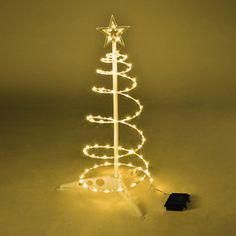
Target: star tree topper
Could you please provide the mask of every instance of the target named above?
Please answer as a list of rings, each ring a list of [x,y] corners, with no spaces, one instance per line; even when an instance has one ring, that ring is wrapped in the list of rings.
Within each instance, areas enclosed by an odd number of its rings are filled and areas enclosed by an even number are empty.
[[[113,15],[112,15],[110,20],[109,25],[108,27],[100,27],[96,29],[106,35],[106,37],[104,47],[105,47],[110,43],[113,41],[114,41],[121,44],[123,46],[125,46],[124,42],[121,35],[131,26],[118,26],[115,20]]]

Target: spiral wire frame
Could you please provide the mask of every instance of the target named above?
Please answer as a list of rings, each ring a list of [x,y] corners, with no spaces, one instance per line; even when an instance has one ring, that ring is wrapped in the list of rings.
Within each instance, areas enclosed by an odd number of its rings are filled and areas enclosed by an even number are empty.
[[[98,115],[88,115],[87,119],[89,122],[101,124],[113,124],[116,122],[127,126],[133,129],[137,132],[140,137],[140,141],[137,146],[133,149],[127,148],[120,145],[118,149],[123,153],[118,155],[119,159],[123,157],[134,155],[141,160],[143,164],[142,166],[136,166],[131,163],[127,163],[119,162],[118,167],[122,166],[135,169],[141,172],[142,174],[136,181],[132,181],[129,185],[124,186],[113,189],[106,189],[101,190],[98,188],[91,187],[86,184],[86,178],[89,172],[95,169],[102,167],[110,166],[114,166],[114,163],[107,161],[103,163],[98,165],[96,164],[90,168],[86,169],[79,177],[79,182],[81,186],[92,191],[97,192],[101,191],[106,193],[111,192],[118,191],[122,191],[126,188],[134,187],[139,183],[143,181],[147,177],[151,183],[153,180],[149,171],[149,163],[144,159],[142,155],[136,153],[141,149],[145,142],[145,138],[142,131],[137,128],[136,125],[130,123],[131,120],[137,117],[142,113],[143,107],[138,100],[134,98],[127,93],[132,90],[137,86],[136,79],[129,76],[127,74],[132,68],[131,64],[126,62],[127,58],[127,55],[121,54],[117,50],[116,53],[117,63],[123,64],[127,68],[119,72],[117,72],[117,76],[130,80],[131,84],[130,86],[124,89],[116,91],[102,87],[93,87],[92,90],[97,93],[108,94],[112,94],[116,93],[119,95],[132,100],[137,106],[137,111],[132,115],[116,121],[111,117],[106,117]],[[93,151],[96,149],[113,149],[114,151],[114,146],[109,144],[103,145],[95,144],[91,146],[87,145],[83,150],[84,155],[91,158],[107,160],[108,159],[114,159],[114,156],[100,155],[96,155]],[[101,58],[102,63],[112,64],[113,53],[108,53],[105,58]],[[112,71],[106,71],[99,69],[95,72],[102,75],[112,76],[114,72]]]

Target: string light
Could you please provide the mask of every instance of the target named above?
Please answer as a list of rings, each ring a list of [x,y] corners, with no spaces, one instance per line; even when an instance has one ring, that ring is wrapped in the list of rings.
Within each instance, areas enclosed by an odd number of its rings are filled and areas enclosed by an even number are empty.
[[[123,40],[121,36],[128,28],[128,26],[117,26],[114,18],[112,15],[110,22],[109,27],[101,27],[97,29],[106,35],[105,46],[111,43],[114,47],[112,53],[107,53],[105,57],[101,58],[101,62],[114,65],[121,64],[124,69],[120,71],[114,70],[114,69],[106,71],[107,70],[97,69],[96,72],[101,75],[108,76],[108,78],[116,76],[118,78],[129,80],[129,86],[119,90],[93,86],[92,91],[97,93],[104,94],[119,95],[133,101],[136,105],[137,109],[134,113],[123,118],[117,119],[114,117],[110,117],[99,115],[88,115],[86,118],[89,122],[101,124],[119,124],[124,125],[134,130],[139,136],[140,140],[138,144],[134,147],[132,149],[124,146],[115,146],[114,144],[110,144],[100,145],[102,144],[87,145],[83,150],[84,155],[91,158],[107,160],[107,159],[114,160],[115,156],[113,155],[100,155],[96,154],[96,150],[100,150],[105,151],[109,149],[114,151],[116,147],[120,151],[116,157],[118,161],[118,168],[123,167],[136,171],[135,179],[130,176],[131,180],[129,184],[117,185],[110,188],[101,188],[88,185],[86,181],[89,179],[89,175],[93,170],[101,168],[113,167],[116,163],[106,161],[101,164],[97,164],[85,170],[79,177],[79,182],[81,186],[94,192],[102,192],[106,193],[123,191],[127,188],[131,188],[136,186],[146,178],[152,183],[153,180],[149,171],[149,163],[138,152],[143,146],[146,140],[141,130],[136,127],[137,126],[129,122],[141,114],[143,107],[138,99],[137,99],[127,94],[137,86],[136,78],[131,77],[127,74],[132,68],[132,64],[126,62],[128,56],[120,53],[116,48],[116,43],[119,43],[124,46]],[[128,156],[132,159],[140,159],[142,164],[140,167],[130,163],[121,162],[120,159]],[[119,179],[123,177],[119,174]]]

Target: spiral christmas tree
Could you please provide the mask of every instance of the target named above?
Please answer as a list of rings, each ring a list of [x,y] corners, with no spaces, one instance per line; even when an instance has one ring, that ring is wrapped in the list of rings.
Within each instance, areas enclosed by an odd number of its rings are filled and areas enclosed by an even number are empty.
[[[110,64],[112,69],[108,71],[99,69],[97,71],[98,74],[105,76],[112,80],[112,88],[97,87],[93,87],[92,90],[97,93],[112,95],[113,101],[113,116],[109,117],[98,115],[90,115],[86,117],[89,122],[106,125],[107,124],[112,124],[113,128],[113,133],[114,139],[112,144],[101,144],[87,145],[82,152],[88,157],[103,160],[103,163],[95,164],[95,165],[84,170],[77,181],[72,183],[66,184],[60,186],[61,189],[81,187],[96,192],[102,192],[106,193],[113,192],[118,192],[127,193],[128,189],[136,186],[146,178],[152,183],[152,179],[149,170],[149,164],[139,152],[145,142],[145,138],[142,131],[137,128],[131,121],[140,115],[143,109],[143,107],[140,102],[128,93],[135,88],[137,84],[135,78],[129,76],[128,73],[132,67],[131,63],[127,63],[127,55],[122,54],[117,50],[117,46],[120,45],[124,46],[122,35],[130,26],[118,26],[113,16],[112,16],[108,27],[101,27],[96,29],[106,35],[105,46],[111,44],[112,48],[111,54],[110,52],[100,61],[104,63]],[[139,143],[133,148],[119,145],[119,126],[123,125],[135,131],[139,137]],[[136,112],[124,118],[119,114],[118,103],[118,99],[121,96],[134,102],[137,108]],[[130,85],[122,90],[118,88],[118,79],[127,79]],[[110,155],[99,154],[108,151],[108,148],[114,154]],[[140,165],[134,164],[135,159],[139,160]],[[123,161],[126,156],[130,161],[127,163]],[[123,69],[119,69],[117,65],[121,65]]]

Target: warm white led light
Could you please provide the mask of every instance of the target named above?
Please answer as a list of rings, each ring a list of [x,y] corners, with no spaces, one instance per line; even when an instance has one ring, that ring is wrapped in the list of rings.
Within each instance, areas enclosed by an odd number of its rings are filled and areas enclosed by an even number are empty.
[[[115,133],[115,125],[118,129],[118,125],[124,125],[134,130],[139,135],[140,141],[135,147],[131,148],[124,146],[118,146],[118,142],[117,140],[112,144],[101,144],[87,145],[83,150],[84,155],[92,158],[105,160],[109,159],[114,161],[106,161],[101,164],[96,164],[90,168],[86,169],[80,176],[79,181],[84,188],[89,189],[94,192],[103,192],[107,193],[116,191],[121,192],[128,188],[134,187],[135,186],[147,177],[151,183],[153,180],[149,171],[149,163],[137,152],[141,149],[145,142],[145,138],[142,131],[137,128],[136,125],[129,123],[141,114],[143,107],[138,99],[132,97],[127,93],[137,87],[136,78],[131,77],[127,74],[132,68],[132,64],[126,62],[127,58],[127,55],[121,54],[117,49],[117,43],[124,44],[121,36],[128,27],[126,26],[117,26],[113,16],[108,27],[102,27],[97,29],[106,35],[106,40],[105,45],[112,43],[112,52],[106,54],[105,58],[101,58],[101,62],[112,65],[112,70],[107,70],[97,69],[96,71],[98,74],[106,76],[113,79],[113,89],[93,86],[92,91],[102,94],[110,94],[113,96],[113,100],[118,98],[118,96],[122,96],[134,102],[136,105],[137,110],[132,114],[122,118],[118,118],[118,114],[113,113],[113,117],[109,117],[100,115],[89,115],[85,118],[92,123],[105,124],[113,124]],[[108,188],[103,188],[91,186],[85,182],[89,179],[89,173],[95,169],[113,167],[114,165],[114,178],[121,179],[122,177],[118,170],[118,168],[124,167],[136,174],[135,177],[129,176],[130,179],[129,184],[117,185],[116,187]],[[114,86],[114,79],[125,79],[130,83],[126,88],[118,89],[118,86]],[[120,158],[130,156],[131,163],[120,162]],[[109,156],[110,155],[99,154],[109,149],[115,153]],[[139,159],[143,165],[137,166],[132,164],[135,159]],[[118,112],[118,108],[119,107],[114,107],[114,112]],[[122,70],[117,70],[119,63],[121,66]],[[113,105],[115,106],[118,104],[117,99]],[[118,134],[113,136],[118,139]],[[116,172],[116,171],[118,171],[118,177]]]

